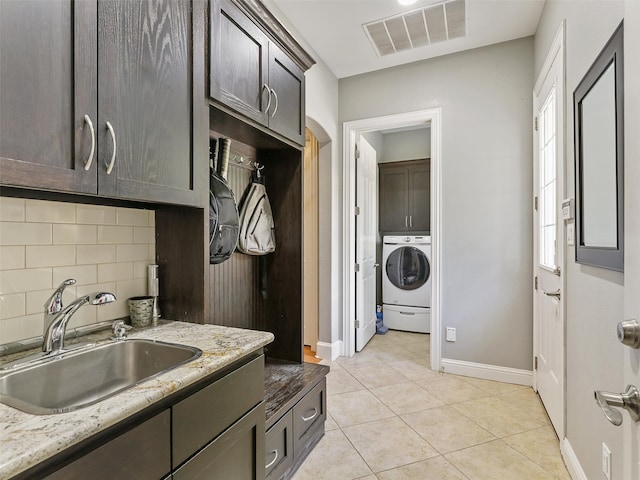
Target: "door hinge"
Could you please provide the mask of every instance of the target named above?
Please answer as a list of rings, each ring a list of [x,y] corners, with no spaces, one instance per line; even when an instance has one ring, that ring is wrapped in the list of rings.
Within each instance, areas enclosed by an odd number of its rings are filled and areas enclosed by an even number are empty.
[[[538,290],[538,278],[536,275],[534,278],[534,289],[537,290]]]
[[[355,206],[354,209],[354,214],[357,215],[355,216],[360,215],[360,211],[361,211],[359,206]]]
[[[355,328],[360,328],[360,322],[359,320],[355,320]]]
[[[539,127],[538,126],[538,117],[536,117],[538,116],[534,117],[534,128],[537,133]]]
[[[357,262],[354,266],[354,270],[355,272],[359,272],[360,270],[360,266]]]
[[[535,356],[534,359],[534,370],[537,370],[538,368],[538,356]]]
[[[538,211],[539,200],[538,196],[535,196],[534,199],[534,207],[535,211]]]

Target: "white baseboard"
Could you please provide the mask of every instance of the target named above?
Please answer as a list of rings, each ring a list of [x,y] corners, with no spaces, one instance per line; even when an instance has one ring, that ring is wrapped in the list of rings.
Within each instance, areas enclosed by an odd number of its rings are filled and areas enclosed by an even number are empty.
[[[575,453],[572,448],[568,439],[564,438],[561,442],[560,445],[561,452],[570,475],[573,480],[588,480],[587,476],[581,466]]]
[[[342,353],[342,340],[337,340],[336,342],[330,343],[318,341],[317,343],[316,356],[323,359],[333,361],[339,357]]]
[[[533,381],[533,372],[531,371],[471,362],[442,358],[441,361],[441,370],[446,373],[454,374],[496,381],[522,385],[531,386]]]

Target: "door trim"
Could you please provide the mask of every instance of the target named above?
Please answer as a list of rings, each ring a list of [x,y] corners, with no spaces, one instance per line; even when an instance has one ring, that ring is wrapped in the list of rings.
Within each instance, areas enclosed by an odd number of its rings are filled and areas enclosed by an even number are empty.
[[[343,314],[343,343],[342,356],[353,356],[355,352],[355,279],[353,268],[355,261],[355,217],[354,213],[355,199],[355,148],[356,138],[359,134],[392,128],[427,125],[431,126],[431,199],[432,278],[431,335],[431,369],[440,370],[441,345],[440,324],[440,276],[441,214],[441,108],[430,109],[345,122],[343,126],[343,280],[344,291]]]
[[[566,183],[566,79],[565,36],[565,20],[562,20],[555,37],[549,50],[542,68],[536,80],[532,95],[532,114],[536,116],[536,98],[540,93],[544,83],[551,71],[556,58],[561,62],[561,71],[560,80],[561,84],[557,85],[557,108],[562,120],[556,128],[557,140],[562,143],[558,158],[562,164],[559,169],[562,175],[560,186],[564,196],[567,192]],[[560,283],[563,294],[559,301],[559,311],[560,319],[563,325],[562,360],[563,364],[562,393],[562,420],[560,429],[557,433],[561,440],[565,438],[566,428],[566,410],[567,406],[566,395],[566,295],[567,286],[566,275],[566,229],[564,219],[559,215],[557,221],[563,225],[558,240],[559,244],[557,251],[559,255]],[[535,367],[535,357],[539,354],[538,333],[538,309],[536,299],[536,292],[535,287],[532,291],[533,301],[533,376],[533,388],[537,393],[537,371]],[[539,266],[539,255],[537,251],[540,243],[536,242],[536,229],[537,225],[534,210],[533,217],[533,268],[534,274]],[[538,175],[536,158],[537,139],[538,132],[533,129],[533,176]],[[559,198],[556,202],[561,202],[563,198]]]

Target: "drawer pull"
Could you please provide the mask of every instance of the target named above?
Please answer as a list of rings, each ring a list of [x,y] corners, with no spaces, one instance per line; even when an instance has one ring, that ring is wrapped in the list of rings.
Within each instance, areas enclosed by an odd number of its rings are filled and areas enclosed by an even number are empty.
[[[116,136],[113,127],[109,121],[107,121],[106,126],[110,134],[112,140],[113,150],[110,162],[106,164],[106,171],[107,175],[110,175],[115,163],[117,146],[116,141]]]
[[[271,454],[275,454],[275,456],[272,461],[265,465],[265,469],[268,469],[275,464],[275,463],[278,458],[278,450],[276,449],[269,453]]]
[[[91,166],[93,160],[95,149],[95,134],[94,127],[89,115],[85,115],[84,118],[85,123],[88,125],[90,133],[91,139],[91,145],[90,152],[88,158],[85,163],[84,170],[88,171]]]
[[[301,417],[304,422],[307,422],[315,418],[318,414],[318,409],[314,407],[313,410],[313,414],[307,417],[303,416],[301,416]]]

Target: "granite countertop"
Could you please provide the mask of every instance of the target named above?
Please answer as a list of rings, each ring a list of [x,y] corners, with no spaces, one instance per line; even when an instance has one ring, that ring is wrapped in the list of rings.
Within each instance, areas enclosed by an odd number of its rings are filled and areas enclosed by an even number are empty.
[[[144,338],[193,346],[202,350],[202,355],[195,360],[95,404],[72,412],[52,415],[34,415],[0,404],[0,479],[9,478],[22,472],[73,445],[111,426],[179,390],[223,368],[273,341],[273,334],[265,332],[218,326],[165,321],[157,326],[129,333],[128,338]]]

